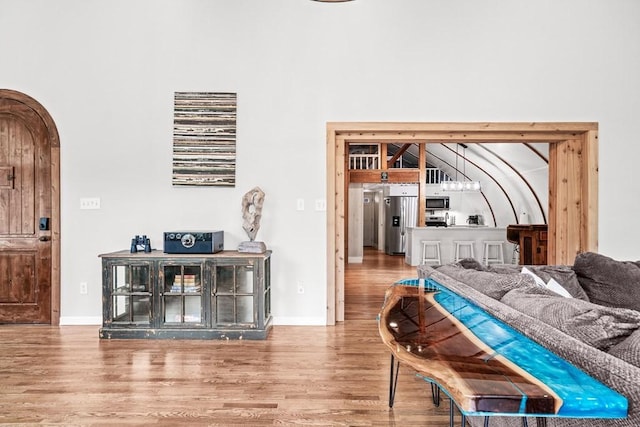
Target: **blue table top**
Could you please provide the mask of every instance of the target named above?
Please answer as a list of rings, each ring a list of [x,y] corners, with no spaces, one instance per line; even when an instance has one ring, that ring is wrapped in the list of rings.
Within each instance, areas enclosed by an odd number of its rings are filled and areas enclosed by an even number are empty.
[[[542,383],[561,399],[561,405],[555,413],[535,414],[525,411],[526,397],[524,392],[520,410],[516,412],[501,413],[478,411],[466,411],[460,408],[466,415],[496,415],[521,416],[525,413],[530,416],[572,417],[579,418],[623,418],[627,416],[628,403],[625,397],[603,384],[575,366],[491,315],[474,304],[431,279],[408,279],[399,282],[395,285],[424,287],[426,293],[432,293],[434,300],[452,316],[465,326],[469,331],[490,349],[486,362],[499,356],[506,359]],[[431,381],[426,374],[427,380]]]

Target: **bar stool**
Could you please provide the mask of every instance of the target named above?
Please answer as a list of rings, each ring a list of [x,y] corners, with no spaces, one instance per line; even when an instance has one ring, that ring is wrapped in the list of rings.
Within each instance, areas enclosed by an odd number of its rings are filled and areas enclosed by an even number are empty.
[[[426,264],[432,262],[437,263],[438,265],[442,264],[441,260],[440,247],[440,241],[432,241],[422,240],[422,264]],[[429,254],[431,251],[434,255],[430,257]]]
[[[474,251],[474,241],[454,241],[455,247],[455,251],[454,262],[457,262],[465,258],[475,258]],[[462,249],[464,249],[468,256],[461,256]]]
[[[488,266],[491,262],[496,263],[504,264],[504,258],[503,247],[504,241],[484,241],[483,259],[482,260],[483,264]],[[491,257],[492,248],[494,248],[495,256]]]

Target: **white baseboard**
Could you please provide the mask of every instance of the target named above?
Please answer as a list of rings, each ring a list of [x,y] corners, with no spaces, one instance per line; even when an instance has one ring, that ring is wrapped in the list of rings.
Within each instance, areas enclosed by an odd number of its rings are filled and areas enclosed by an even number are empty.
[[[292,326],[326,326],[326,318],[322,317],[273,317],[273,325]]]
[[[350,257],[352,256],[348,257],[348,263],[363,263],[363,257],[361,256]]]
[[[102,325],[102,316],[60,316],[60,326],[81,325]]]

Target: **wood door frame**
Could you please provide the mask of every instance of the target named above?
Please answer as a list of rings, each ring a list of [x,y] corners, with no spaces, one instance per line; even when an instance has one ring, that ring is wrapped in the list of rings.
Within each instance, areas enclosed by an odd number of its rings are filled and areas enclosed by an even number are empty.
[[[9,99],[23,104],[27,107],[35,112],[42,120],[46,127],[51,149],[51,159],[50,163],[51,171],[51,217],[50,221],[51,241],[51,325],[59,326],[60,320],[61,255],[60,242],[60,221],[61,217],[60,202],[60,141],[57,128],[53,119],[46,109],[36,100],[25,94],[14,90],[4,89],[0,89],[0,99]]]
[[[597,251],[598,241],[598,124],[591,122],[496,123],[492,122],[479,123],[361,122],[328,122],[327,127],[327,326],[344,320],[344,287],[346,220],[345,204],[347,200],[348,172],[348,159],[346,147],[349,143],[366,142],[463,142],[467,143],[498,142],[508,143],[541,142],[549,143],[549,207],[548,218],[549,234],[547,263],[552,264],[572,264],[577,254],[584,251]]]

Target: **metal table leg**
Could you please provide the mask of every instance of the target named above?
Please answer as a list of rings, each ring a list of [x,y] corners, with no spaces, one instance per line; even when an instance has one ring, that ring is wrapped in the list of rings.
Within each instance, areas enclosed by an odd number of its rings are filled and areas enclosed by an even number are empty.
[[[454,427],[454,407],[455,403],[454,403],[453,399],[450,399],[450,427]]]
[[[392,408],[394,403],[395,396],[395,392],[397,387],[398,376],[400,361],[395,362],[395,358],[392,352],[391,356],[390,371],[389,397],[389,407]],[[395,375],[394,372],[394,361],[395,363]]]
[[[432,398],[433,402],[436,407],[439,407],[440,401],[440,388],[435,383],[431,383]]]

